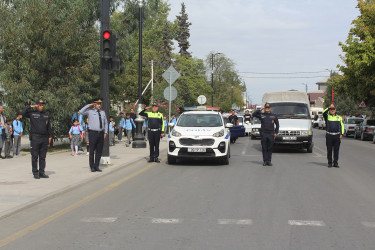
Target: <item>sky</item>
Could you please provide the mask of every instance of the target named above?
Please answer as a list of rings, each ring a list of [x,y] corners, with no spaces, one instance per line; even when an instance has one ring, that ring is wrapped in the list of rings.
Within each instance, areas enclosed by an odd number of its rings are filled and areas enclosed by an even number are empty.
[[[168,0],[171,8],[169,19],[174,20],[181,10],[181,3],[184,2],[186,6],[186,11],[192,24],[190,28],[190,51],[194,57],[204,58],[212,52],[217,53],[223,53],[235,62],[239,74],[246,84],[247,88],[247,94],[252,104],[261,103],[263,93],[271,91],[283,91],[293,89],[305,92],[306,84],[309,91],[317,91],[316,83],[329,76],[329,70],[337,70],[337,65],[343,63],[339,56],[343,54],[338,42],[345,42],[353,20],[358,17],[357,0],[183,0]],[[297,73],[298,72],[312,72],[310,73]],[[178,47],[176,41],[174,46]]]

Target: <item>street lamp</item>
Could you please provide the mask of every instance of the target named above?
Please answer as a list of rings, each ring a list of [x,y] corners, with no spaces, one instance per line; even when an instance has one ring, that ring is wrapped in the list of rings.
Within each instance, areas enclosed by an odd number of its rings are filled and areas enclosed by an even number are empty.
[[[214,83],[213,78],[214,62],[214,58],[217,54],[218,55],[223,53],[212,53],[211,56],[211,84],[213,92],[212,93],[212,108],[214,105]]]
[[[138,101],[137,118],[135,119],[136,127],[136,132],[134,137],[134,141],[132,145],[133,148],[146,148],[146,142],[144,141],[144,137],[142,132],[142,128],[144,120],[139,114],[142,110],[142,33],[143,17],[142,12],[143,2],[142,0],[138,0],[139,12],[139,67],[138,88],[138,97],[139,103]]]
[[[305,85],[305,90],[307,94],[308,91],[308,85],[306,83],[302,83],[300,84]]]

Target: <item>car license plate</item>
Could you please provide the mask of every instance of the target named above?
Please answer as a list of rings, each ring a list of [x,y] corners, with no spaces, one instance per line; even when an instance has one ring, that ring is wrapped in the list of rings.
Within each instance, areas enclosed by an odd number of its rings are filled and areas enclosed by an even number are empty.
[[[188,152],[197,153],[205,153],[206,152],[206,148],[188,148]]]
[[[287,136],[283,137],[283,140],[297,140],[297,137],[293,136]]]

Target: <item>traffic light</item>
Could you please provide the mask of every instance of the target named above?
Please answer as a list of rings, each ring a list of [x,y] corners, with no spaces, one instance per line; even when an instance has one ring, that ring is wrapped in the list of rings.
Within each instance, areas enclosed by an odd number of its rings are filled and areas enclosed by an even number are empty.
[[[102,36],[102,53],[101,57],[106,60],[107,60],[111,59],[112,55],[112,39],[113,41],[112,32],[109,30],[104,30]]]

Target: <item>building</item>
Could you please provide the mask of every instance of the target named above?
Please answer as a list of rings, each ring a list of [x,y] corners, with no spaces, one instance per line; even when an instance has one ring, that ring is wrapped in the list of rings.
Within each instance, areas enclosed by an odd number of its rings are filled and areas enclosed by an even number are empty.
[[[327,87],[329,79],[330,79],[330,77],[326,77],[325,79],[321,81],[316,83],[318,86],[318,90],[320,90],[325,91]]]
[[[323,108],[324,100],[324,98],[323,98],[326,94],[327,93],[323,90],[319,90],[317,91],[308,92],[307,94],[310,102],[310,107],[319,107]]]

